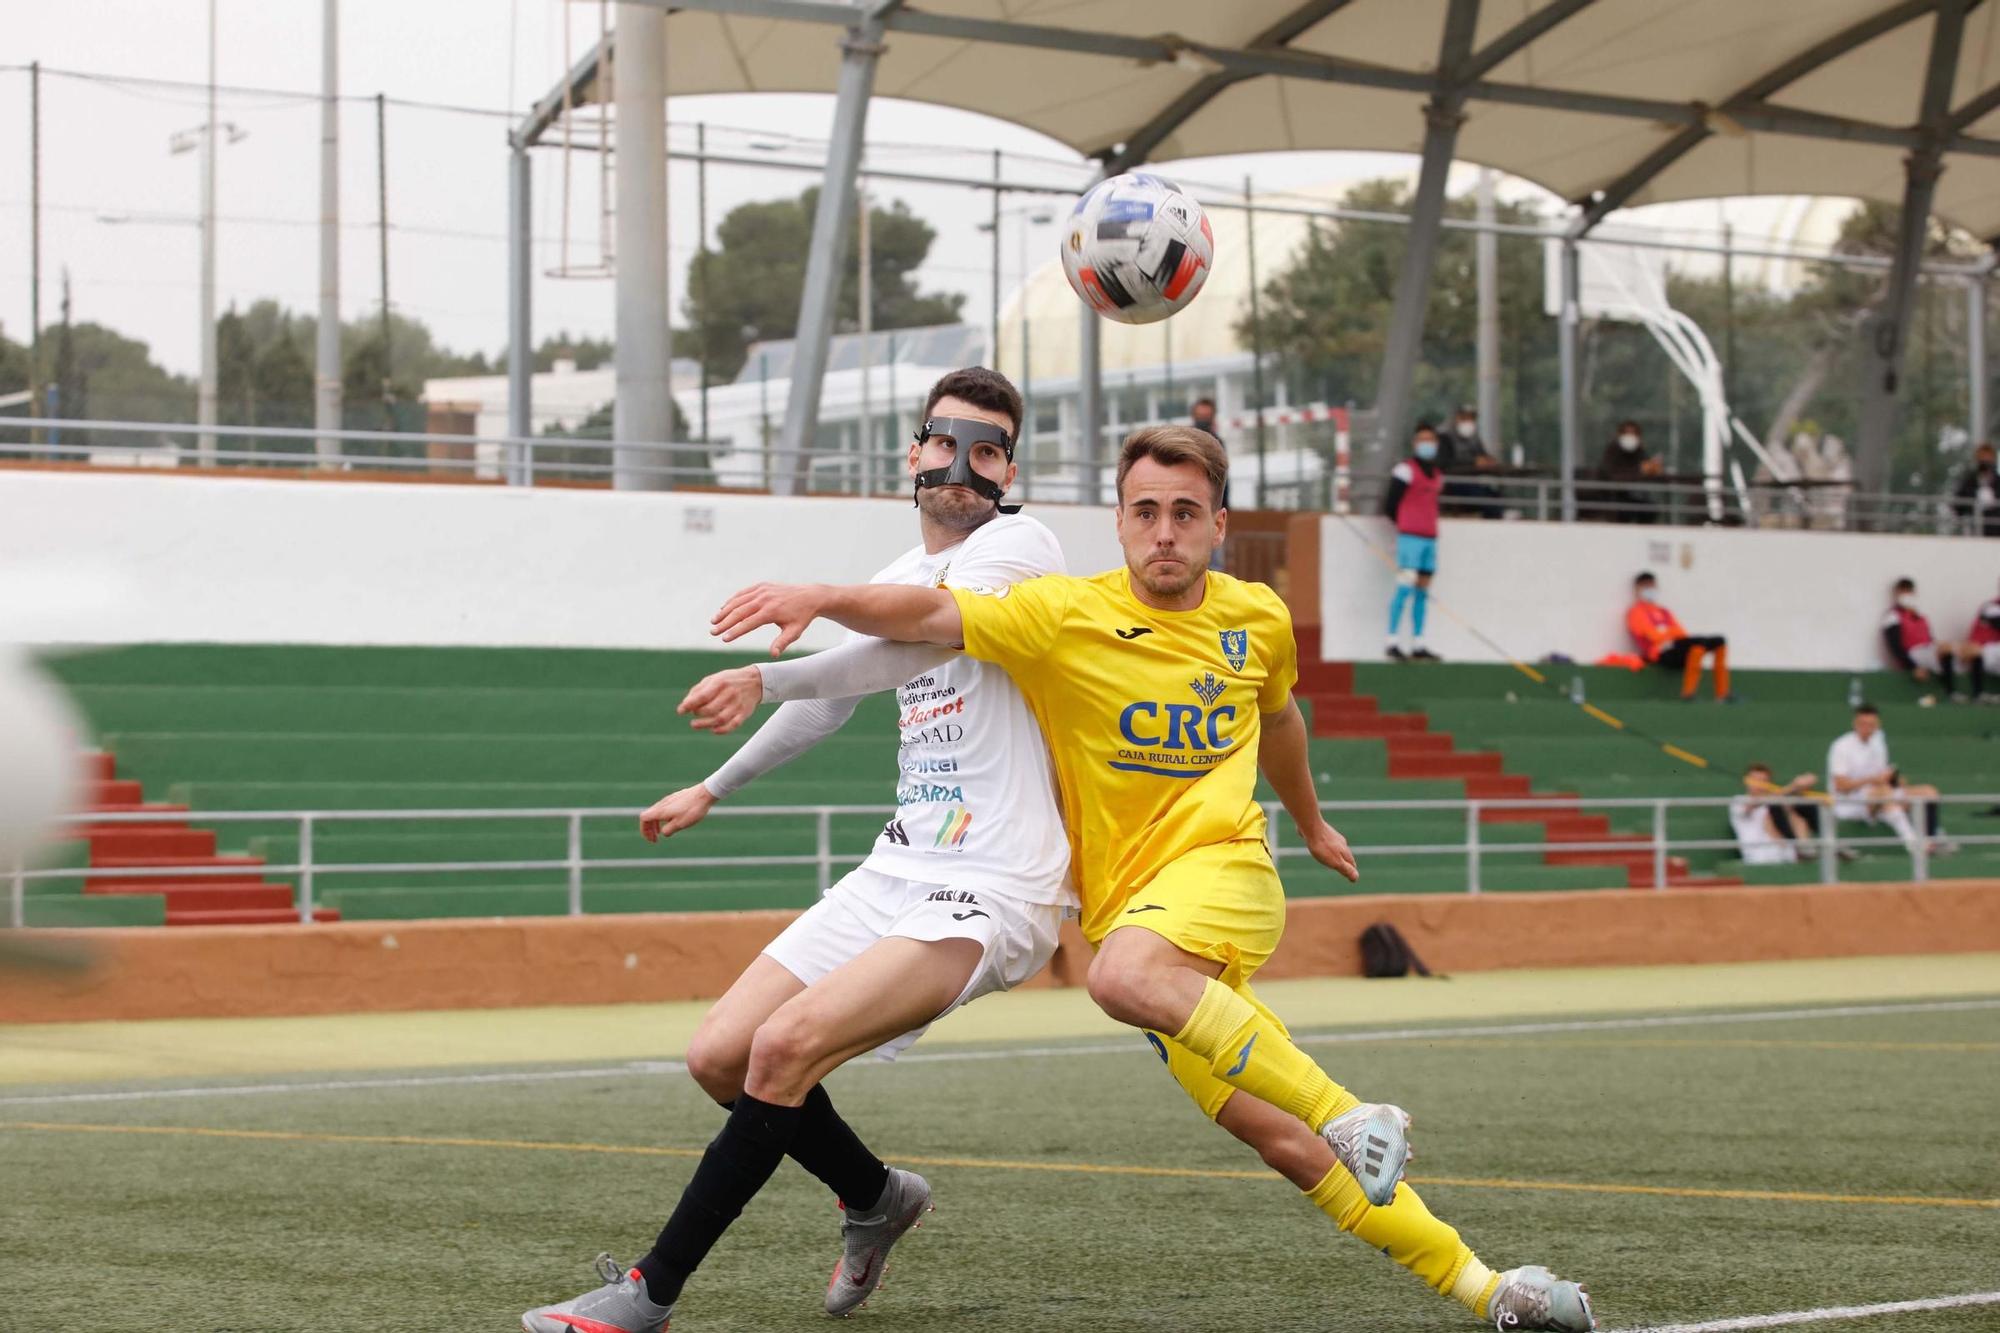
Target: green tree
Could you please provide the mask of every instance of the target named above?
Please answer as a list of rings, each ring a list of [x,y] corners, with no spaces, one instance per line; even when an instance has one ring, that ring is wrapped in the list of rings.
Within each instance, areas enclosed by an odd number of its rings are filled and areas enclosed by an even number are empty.
[[[816,186],[794,199],[748,203],[731,210],[717,229],[718,248],[696,257],[690,268],[688,291],[683,307],[689,327],[676,335],[676,353],[705,360],[712,382],[728,381],[741,369],[751,340],[788,338],[794,335],[818,195]],[[966,298],[961,294],[919,292],[915,278],[936,236],[935,230],[898,200],[889,206],[870,208],[872,327],[881,330],[956,322]],[[858,328],[858,242],[851,234],[843,261],[837,320],[842,331]]]
[[[533,370],[546,373],[553,370],[555,361],[559,359],[573,360],[579,372],[593,370],[611,362],[613,358],[613,346],[611,340],[586,336],[574,337],[566,330],[542,341],[535,351],[533,359]]]
[[[1344,221],[1310,226],[1306,241],[1261,289],[1262,343],[1289,383],[1294,399],[1373,404],[1408,229],[1399,224]],[[1500,316],[1507,363],[1502,398],[1502,440],[1552,439],[1557,420],[1555,323],[1542,312],[1542,269],[1538,241],[1502,236],[1499,244]],[[1474,395],[1476,371],[1475,253],[1472,232],[1447,228],[1440,236],[1413,396],[1416,417],[1440,417]],[[1410,202],[1406,183],[1379,179],[1357,185],[1341,199],[1343,209],[1407,213]],[[1531,206],[1503,203],[1495,210],[1502,223],[1533,225],[1543,220]],[[1471,218],[1473,201],[1447,200],[1447,217]],[[1236,331],[1246,345],[1259,330],[1246,314]]]

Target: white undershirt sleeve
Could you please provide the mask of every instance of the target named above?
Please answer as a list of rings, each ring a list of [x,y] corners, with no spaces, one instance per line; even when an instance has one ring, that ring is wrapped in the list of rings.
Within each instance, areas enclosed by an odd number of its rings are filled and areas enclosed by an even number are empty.
[[[955,649],[930,644],[902,643],[860,636],[834,648],[795,659],[759,664],[764,700],[774,702],[809,699],[845,699],[897,689],[911,679],[958,656]]]
[[[704,781],[704,786],[717,800],[726,799],[751,781],[797,757],[839,729],[851,717],[859,702],[855,697],[831,700],[804,700],[784,703],[718,770]]]

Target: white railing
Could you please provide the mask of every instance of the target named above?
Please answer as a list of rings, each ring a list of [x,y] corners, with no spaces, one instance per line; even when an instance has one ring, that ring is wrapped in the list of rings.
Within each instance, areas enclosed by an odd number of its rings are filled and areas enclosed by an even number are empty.
[[[867,852],[834,852],[833,820],[838,817],[886,817],[896,811],[889,805],[783,805],[715,808],[709,819],[810,818],[814,821],[814,851],[783,855],[586,857],[583,836],[586,820],[636,822],[637,810],[614,808],[557,808],[466,810],[85,813],[69,817],[69,826],[110,826],[159,824],[292,826],[299,849],[294,863],[221,868],[198,861],[176,866],[30,869],[18,864],[10,872],[10,924],[18,929],[26,923],[26,888],[29,882],[102,878],[126,880],[272,876],[296,878],[299,920],[311,922],[321,881],[352,874],[560,871],[566,876],[568,914],[582,915],[586,870],[672,870],[727,867],[812,867],[820,894],[832,885],[836,867],[860,863]],[[1363,863],[1374,857],[1464,855],[1466,893],[1481,893],[1483,872],[1491,858],[1556,853],[1605,853],[1649,856],[1653,889],[1669,888],[1671,859],[1676,852],[1738,849],[1735,838],[1670,838],[1667,818],[1673,810],[1713,810],[1721,817],[1732,797],[1634,797],[1320,802],[1337,828],[1346,813],[1397,814],[1457,812],[1463,816],[1464,836],[1448,842],[1353,845],[1352,850]],[[315,855],[315,833],[333,825],[369,823],[432,823],[449,821],[558,822],[566,832],[566,854],[556,859],[370,862],[330,861]],[[1499,811],[1545,811],[1551,816],[1648,810],[1650,833],[1591,840],[1496,841],[1482,816]],[[1923,837],[1906,850],[1896,836],[1844,836],[1821,803],[1820,834],[1814,841],[1821,883],[1838,883],[1842,849],[1905,849],[1915,883],[1931,879],[1931,850]],[[1308,856],[1306,849],[1285,845],[1283,812],[1276,803],[1265,803],[1273,855],[1279,862]],[[1934,798],[1942,806],[2000,806],[2000,794],[1965,794]],[[1950,834],[1952,842],[1967,846],[2000,845],[2000,834],[1968,835]],[[1913,824],[1921,831],[1928,801],[1906,800]]]

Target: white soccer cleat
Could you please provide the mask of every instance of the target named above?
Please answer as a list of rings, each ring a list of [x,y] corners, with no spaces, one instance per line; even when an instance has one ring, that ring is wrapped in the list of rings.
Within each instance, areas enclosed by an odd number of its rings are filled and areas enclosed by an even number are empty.
[[[1371,1205],[1378,1207],[1390,1204],[1411,1156],[1407,1132],[1412,1118],[1400,1108],[1389,1104],[1362,1104],[1326,1123],[1319,1132],[1339,1160],[1355,1177]]]
[[[1488,1307],[1497,1333],[1525,1333],[1532,1330],[1549,1330],[1555,1333],[1590,1333],[1598,1327],[1588,1294],[1581,1284],[1556,1278],[1547,1268],[1530,1264],[1503,1273]]]

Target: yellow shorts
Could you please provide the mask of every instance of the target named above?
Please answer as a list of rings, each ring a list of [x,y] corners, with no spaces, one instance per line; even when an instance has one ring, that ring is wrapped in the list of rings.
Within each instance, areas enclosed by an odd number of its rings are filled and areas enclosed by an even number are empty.
[[[1173,861],[1132,894],[1102,932],[1090,941],[1094,946],[1116,929],[1134,926],[1153,931],[1185,952],[1223,964],[1222,982],[1235,989],[1249,980],[1277,948],[1285,926],[1286,904],[1281,882],[1262,840],[1239,840],[1198,848]]]
[[[1208,1061],[1185,1048],[1171,1038],[1149,1030],[1144,1035],[1166,1065],[1170,1073],[1206,1117],[1213,1121],[1237,1089],[1214,1074]],[[1275,1013],[1262,1003],[1247,983],[1240,983],[1233,989],[1280,1032],[1289,1037],[1289,1031]]]

